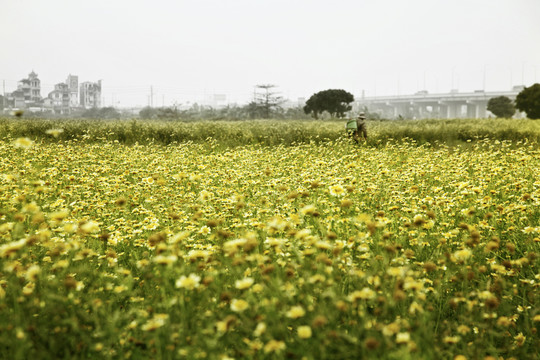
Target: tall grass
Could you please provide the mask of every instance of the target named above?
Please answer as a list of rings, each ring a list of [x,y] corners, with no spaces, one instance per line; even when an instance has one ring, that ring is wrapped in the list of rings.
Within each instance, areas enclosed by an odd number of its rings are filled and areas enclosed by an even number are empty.
[[[270,145],[291,145],[304,143],[333,141],[344,136],[344,121],[293,121],[255,120],[238,122],[222,121],[173,122],[141,120],[53,120],[0,118],[0,138],[10,138],[27,137],[37,141],[46,142],[53,140],[70,140],[91,143],[105,141],[116,141],[127,145],[155,143],[164,145],[189,142],[202,143],[211,138],[224,147],[255,144]],[[515,142],[521,141],[538,143],[540,139],[540,122],[530,120],[500,119],[461,119],[457,120],[413,120],[391,121],[368,121],[369,144],[374,145],[387,142],[391,139],[396,140],[411,139],[420,144],[442,144],[453,145],[485,138],[502,141],[509,140]],[[56,139],[46,132],[52,129],[63,129]]]

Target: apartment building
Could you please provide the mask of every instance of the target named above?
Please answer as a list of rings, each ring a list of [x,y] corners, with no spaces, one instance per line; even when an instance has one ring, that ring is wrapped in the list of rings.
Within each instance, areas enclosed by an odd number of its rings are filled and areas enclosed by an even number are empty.
[[[98,80],[98,82],[84,82],[80,84],[80,89],[79,96],[80,94],[80,99],[79,106],[86,108],[101,107],[101,80]]]

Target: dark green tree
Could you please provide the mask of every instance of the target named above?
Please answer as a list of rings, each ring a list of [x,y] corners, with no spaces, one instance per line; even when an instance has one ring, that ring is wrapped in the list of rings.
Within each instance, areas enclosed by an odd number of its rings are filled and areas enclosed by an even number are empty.
[[[310,113],[313,118],[318,119],[319,115],[324,111],[323,102],[319,98],[319,93],[315,93],[317,94],[314,94],[307,100],[305,105],[303,109],[304,113],[309,115]]]
[[[341,89],[328,89],[314,94],[306,101],[306,105],[304,107],[304,112],[307,114],[311,114],[316,120],[325,111],[329,113],[332,118],[337,117],[343,117],[345,113],[352,109],[351,103],[354,101],[354,96],[350,93]]]
[[[487,109],[491,112],[496,116],[500,118],[511,118],[515,112],[515,108],[513,104],[511,99],[505,96],[500,96],[492,98],[488,101]]]
[[[517,109],[526,113],[528,118],[533,119],[540,119],[540,84],[536,83],[529,87],[525,87],[517,96],[515,102],[515,106]]]
[[[176,106],[173,107],[165,107],[157,109],[157,111],[156,118],[162,120],[177,120],[181,118],[189,118],[190,116],[189,112],[180,112]],[[186,115],[187,116],[182,116],[182,115]]]

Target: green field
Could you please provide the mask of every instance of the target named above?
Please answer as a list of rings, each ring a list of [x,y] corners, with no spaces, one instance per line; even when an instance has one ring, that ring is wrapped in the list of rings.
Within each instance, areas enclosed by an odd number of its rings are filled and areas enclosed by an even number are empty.
[[[537,122],[522,120],[442,120],[368,123],[369,141],[358,146],[343,136],[343,122],[233,122],[157,123],[146,121],[107,122],[41,121],[2,119],[0,123],[0,359],[74,359],[95,358],[168,359],[322,359],[537,359],[540,346],[540,248],[540,129]]]

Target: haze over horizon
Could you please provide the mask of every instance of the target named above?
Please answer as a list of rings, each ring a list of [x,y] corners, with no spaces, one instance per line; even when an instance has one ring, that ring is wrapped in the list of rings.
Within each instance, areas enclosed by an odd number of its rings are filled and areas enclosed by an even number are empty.
[[[251,100],[254,88],[257,84],[273,84],[286,99],[309,98],[313,93],[330,88],[347,90],[357,96],[393,95],[412,94],[423,89],[433,93],[449,92],[452,88],[464,92],[477,90],[506,91],[517,85],[529,86],[540,81],[540,23],[537,19],[540,12],[540,0],[495,0],[457,1],[431,0],[334,1],[310,0],[245,0],[155,1],[129,0],[78,2],[66,0],[5,0],[0,14],[2,54],[0,58],[0,79],[7,93],[15,90],[18,82],[34,70],[42,81],[41,96],[46,97],[56,84],[65,81],[68,74],[78,75],[79,82],[103,80],[103,106],[147,106],[152,90],[154,106],[203,102],[213,94],[226,94],[228,103],[245,103]]]

